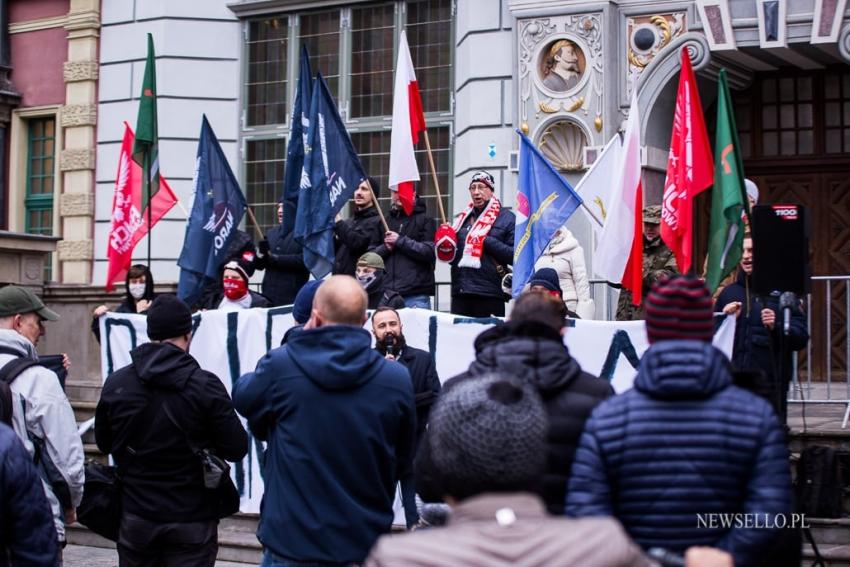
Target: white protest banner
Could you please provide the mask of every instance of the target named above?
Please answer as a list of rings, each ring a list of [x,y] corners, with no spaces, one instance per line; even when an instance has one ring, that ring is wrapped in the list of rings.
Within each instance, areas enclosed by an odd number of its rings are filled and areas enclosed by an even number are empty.
[[[194,315],[194,332],[189,351],[198,361],[201,367],[217,375],[229,392],[240,376],[253,370],[259,360],[270,349],[279,346],[285,331],[294,325],[290,306],[267,309],[252,309],[232,312],[206,311]],[[640,358],[649,346],[643,321],[624,322],[583,320],[569,320],[564,343],[585,371],[609,380],[617,392],[621,393],[631,388]],[[474,340],[481,333],[501,321],[496,318],[475,319],[451,314],[419,309],[402,309],[400,313],[407,344],[431,353],[435,360],[440,379],[444,381],[466,370],[474,358]],[[109,313],[100,319],[103,380],[112,372],[130,363],[130,350],[148,341],[145,315]],[[248,456],[233,468],[234,479],[242,497],[241,511],[258,512],[263,489],[259,463],[264,444],[252,437]],[[730,358],[735,326],[735,317],[728,317],[715,334],[714,344]],[[371,331],[371,323],[367,321],[365,328]]]

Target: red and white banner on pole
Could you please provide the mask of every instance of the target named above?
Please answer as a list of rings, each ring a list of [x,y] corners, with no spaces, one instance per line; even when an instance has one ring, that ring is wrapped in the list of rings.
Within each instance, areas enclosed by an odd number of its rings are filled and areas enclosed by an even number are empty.
[[[599,276],[612,283],[620,283],[632,292],[633,302],[639,305],[642,295],[642,202],[640,120],[636,94],[633,93],[629,115],[624,137],[619,168],[620,176],[611,195],[610,209],[599,237],[599,241],[593,257],[594,271]]]
[[[419,135],[426,127],[419,90],[406,36],[406,31],[402,31],[400,38],[394,90],[389,175],[389,186],[397,189],[399,198],[407,215],[412,213],[414,201],[414,191],[413,182],[420,179],[413,146],[419,141]]]
[[[661,237],[674,253],[679,270],[684,274],[690,270],[693,258],[694,198],[713,184],[714,171],[712,155],[695,77],[687,49],[681,48],[681,68],[667,168],[661,215]]]
[[[115,282],[124,280],[131,264],[133,248],[147,233],[146,211],[141,211],[142,193],[142,170],[131,158],[135,136],[129,125],[125,122],[125,131],[120,153],[112,207],[112,222],[107,247],[108,267],[106,285],[107,291],[113,291]],[[160,177],[160,190],[155,194],[151,203],[151,226],[155,225],[178,201],[164,177]]]

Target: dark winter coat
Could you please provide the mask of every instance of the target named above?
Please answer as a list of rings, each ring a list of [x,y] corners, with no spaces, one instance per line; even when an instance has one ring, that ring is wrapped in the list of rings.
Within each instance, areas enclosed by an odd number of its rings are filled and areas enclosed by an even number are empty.
[[[368,297],[368,309],[373,310],[383,306],[391,307],[394,309],[401,309],[405,307],[404,298],[395,290],[390,288],[387,284],[386,272],[382,270],[376,270],[376,277],[365,290]]]
[[[58,540],[53,516],[44,492],[41,479],[29,454],[11,428],[0,422],[0,567],[14,566],[53,567],[58,563]]]
[[[636,542],[646,549],[659,546],[680,553],[693,545],[714,546],[732,553],[736,567],[752,565],[768,548],[776,531],[768,528],[722,527],[698,523],[709,514],[757,513],[764,525],[764,514],[791,514],[788,454],[781,429],[771,406],[761,398],[733,385],[727,358],[707,342],[677,340],[656,343],[643,355],[633,389],[599,405],[588,420],[574,462],[567,495],[567,515],[576,516],[614,515]]]
[[[543,481],[542,494],[550,514],[563,515],[567,483],[575,452],[586,420],[597,405],[614,394],[610,383],[583,371],[564,345],[562,335],[543,324],[510,322],[484,331],[475,341],[476,359],[464,373],[446,383],[446,390],[464,378],[499,372],[518,378],[534,386],[543,400],[549,421],[547,440],[547,469]]]
[[[431,408],[436,401],[441,389],[441,384],[437,372],[434,359],[431,354],[423,350],[405,345],[398,360],[407,368],[412,382],[415,400],[417,424],[415,446],[418,447],[425,432],[428,422]]]
[[[727,304],[737,301],[742,303],[741,311],[736,323],[732,362],[735,370],[761,373],[769,384],[779,384],[778,368],[782,365],[784,378],[783,384],[787,384],[790,380],[792,372],[792,351],[800,350],[806,347],[809,337],[804,316],[797,307],[791,313],[789,334],[787,338],[787,350],[785,360],[780,360],[780,348],[783,337],[782,315],[777,295],[757,296],[751,290],[751,277],[740,270],[737,280],[725,288],[718,297],[714,310],[720,313]],[[765,327],[761,319],[761,311],[765,308],[772,309],[776,314],[776,323],[772,331]]]
[[[96,411],[95,433],[98,449],[112,455],[123,474],[123,505],[125,511],[155,522],[185,522],[214,520],[218,513],[204,485],[201,465],[186,439],[187,434],[193,445],[208,448],[219,457],[237,462],[248,452],[247,436],[234,410],[232,402],[221,380],[210,372],[202,370],[194,358],[179,348],[168,343],[146,343],[130,351],[132,363],[107,377]],[[172,416],[180,422],[179,427],[167,417],[162,405],[167,403]],[[134,416],[140,411],[147,413],[133,423]],[[135,457],[127,453],[128,446],[135,450]]]
[[[112,311],[116,313],[137,313],[136,306],[136,299],[130,294],[129,287],[129,278],[126,278],[124,284],[125,295],[123,301]],[[144,294],[141,299],[147,300],[151,302],[155,299],[156,295],[154,292],[154,281],[149,268],[145,274],[145,289]],[[100,343],[100,332],[99,317],[93,317],[91,325],[91,329],[98,343]],[[139,314],[146,314],[148,310],[142,310]]]
[[[223,268],[228,262],[237,260],[251,278],[256,268],[256,248],[249,233],[238,228],[233,230],[233,235],[217,270],[218,275],[216,279],[203,278],[205,282],[199,298],[194,305],[190,306],[194,309],[200,309],[209,304],[213,295],[221,293],[223,276]]]
[[[374,205],[365,209],[356,210],[352,218],[341,220],[335,223],[334,228],[335,256],[333,268],[333,274],[355,275],[357,260],[371,248],[378,246],[384,239],[378,212]]]
[[[400,206],[391,208],[387,221],[390,230],[398,233],[399,237],[391,251],[382,243],[373,249],[383,258],[387,273],[387,286],[405,297],[417,295],[433,296],[435,292],[435,267],[436,257],[434,247],[435,221],[427,215],[425,202],[417,196],[412,215],[408,216]]]
[[[462,257],[467,235],[475,221],[484,209],[474,210],[467,218],[457,235],[457,248],[455,258],[451,263],[452,295],[468,294],[503,299],[504,295],[500,282],[506,273],[505,269],[513,263],[515,215],[503,206],[484,241],[480,269],[457,267]]]
[[[258,438],[270,440],[266,457],[266,483],[258,537],[265,548],[282,557],[303,562],[362,563],[378,536],[390,530],[393,518],[392,508],[397,480],[409,477],[412,445],[415,431],[415,411],[412,384],[405,366],[384,360],[371,346],[371,335],[360,327],[332,325],[294,333],[284,346],[272,350],[259,361],[255,371],[241,377],[234,388],[234,403]]]
[[[269,252],[262,257],[258,257],[255,265],[257,269],[265,270],[262,285],[262,291],[272,306],[289,305],[293,304],[295,297],[300,289],[309,279],[309,272],[303,262],[303,250],[301,246],[295,239],[292,232],[282,237],[282,226],[276,226],[268,232]]]
[[[223,289],[216,294],[208,295],[204,304],[200,306],[201,309],[212,310],[218,309],[224,297]],[[251,304],[250,308],[267,308],[272,307],[271,303],[264,295],[248,290],[251,297]]]

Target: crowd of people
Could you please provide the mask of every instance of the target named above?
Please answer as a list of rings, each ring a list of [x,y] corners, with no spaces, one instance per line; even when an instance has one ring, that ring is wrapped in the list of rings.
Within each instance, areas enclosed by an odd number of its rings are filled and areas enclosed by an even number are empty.
[[[206,484],[201,452],[237,463],[252,449],[249,437],[266,443],[260,462],[265,488],[258,532],[265,567],[356,565],[655,565],[660,552],[683,556],[687,566],[799,565],[800,550],[778,523],[700,522],[700,516],[791,517],[791,481],[784,426],[789,351],[804,347],[808,338],[801,310],[793,309],[789,334],[777,326],[778,298],[751,294],[752,241],[746,237],[739,273],[714,301],[700,278],[677,275],[669,259],[645,263],[646,291],[635,314],[645,319],[649,344],[631,390],[616,396],[609,382],[583,370],[563,342],[570,318],[592,314],[582,251],[566,228],[559,230],[506,321],[477,336],[474,360],[464,374],[439,378],[432,354],[406,344],[400,309],[429,308],[434,291],[435,227],[419,197],[408,216],[393,193],[387,231],[382,231],[372,182],[356,190],[354,217],[335,222],[338,273],[322,281],[309,280],[297,242],[276,227],[258,246],[240,237],[198,306],[189,306],[171,294],[153,295],[153,275],[142,265],[129,270],[121,311],[146,314],[149,341],[130,351],[131,363],[108,376],[96,409],[95,436],[99,450],[112,456],[122,477],[122,514],[117,543],[121,565],[214,565],[218,547],[217,525],[224,512]],[[39,362],[35,346],[56,314],[29,290],[9,285],[0,290],[0,394],[12,402],[0,406],[1,467],[0,565],[56,565],[84,491],[83,450],[72,409],[54,373]],[[512,256],[514,217],[494,196],[493,176],[479,171],[470,184],[471,202],[454,223],[458,246],[452,259],[452,311],[482,318],[505,313],[502,283]],[[219,376],[202,369],[190,353],[193,309],[241,309],[291,303],[296,326],[227,392]],[[711,344],[718,312],[738,317],[732,362]],[[657,210],[644,213],[645,249],[657,255]],[[400,494],[407,533],[391,535],[396,495]],[[247,289],[254,269],[264,269],[263,295]]]

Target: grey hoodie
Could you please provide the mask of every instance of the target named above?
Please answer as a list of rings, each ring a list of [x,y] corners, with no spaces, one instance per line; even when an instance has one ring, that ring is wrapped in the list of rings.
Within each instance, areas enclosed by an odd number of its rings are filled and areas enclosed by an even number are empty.
[[[84,452],[73,411],[55,373],[42,366],[33,366],[21,373],[11,385],[13,401],[13,428],[31,456],[35,455],[34,440],[42,449],[37,467],[42,474],[42,483],[53,513],[55,525],[60,542],[65,540],[64,507],[78,507],[82,497],[84,481]],[[29,340],[14,330],[0,329],[0,345],[16,350],[26,357],[37,357],[35,347]],[[4,366],[15,357],[10,354],[0,353],[0,367]]]

